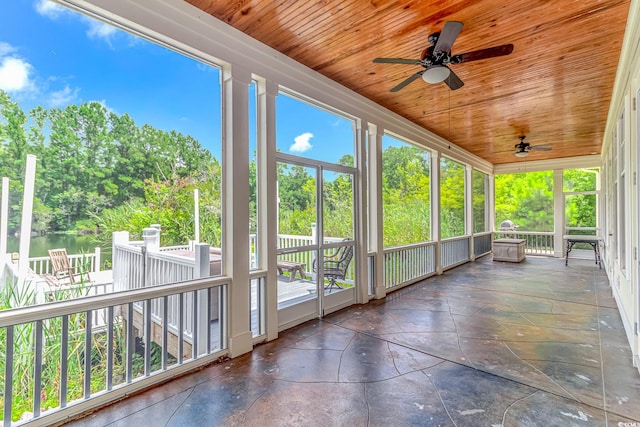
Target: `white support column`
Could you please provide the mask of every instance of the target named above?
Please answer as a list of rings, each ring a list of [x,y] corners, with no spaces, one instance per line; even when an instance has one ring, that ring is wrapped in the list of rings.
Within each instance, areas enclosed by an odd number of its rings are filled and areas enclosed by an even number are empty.
[[[0,261],[2,261],[6,255],[7,251],[8,228],[9,186],[9,177],[2,177],[2,188],[0,210]]]
[[[33,204],[35,182],[36,162],[36,157],[33,155],[27,155],[26,162],[22,212],[21,228],[20,233],[19,261],[18,268],[19,286],[21,286],[26,276],[29,266],[29,258]]]
[[[441,259],[442,251],[440,227],[440,153],[436,151],[432,151],[431,154],[431,208],[431,230],[432,240],[436,242],[435,255],[435,262],[436,274],[441,275],[443,271],[442,263]]]
[[[194,239],[196,243],[200,243],[200,229],[199,208],[199,191],[198,189],[194,189]]]
[[[208,354],[207,346],[208,338],[208,324],[210,321],[210,313],[209,304],[217,305],[219,300],[217,297],[217,289],[213,288],[211,301],[207,301],[208,297],[208,292],[206,289],[197,291],[198,296],[197,313],[197,323],[193,326],[198,328],[197,341],[198,356]],[[197,243],[194,248],[195,264],[193,279],[197,279],[209,277],[210,273],[210,248],[209,244],[201,244]]]
[[[122,244],[128,244],[130,236],[128,231],[118,231],[112,233],[112,272],[114,291],[120,291],[128,289],[126,284],[123,276],[128,274],[124,271],[129,267],[122,264],[123,259],[120,259],[117,245]]]
[[[374,298],[379,299],[386,297],[386,290],[384,280],[384,242],[382,184],[382,134],[379,134],[377,125],[369,124],[369,137],[368,142],[369,146],[368,177],[369,205],[368,209],[369,231],[369,249],[375,253],[375,260],[373,272],[373,278],[375,286],[374,291]]]
[[[95,247],[94,252],[94,267],[93,272],[96,273],[100,271],[101,257],[101,248],[99,247]]]
[[[278,193],[276,155],[275,110],[276,97],[278,93],[278,85],[274,82],[268,81],[259,83],[258,88],[257,123],[258,129],[257,141],[258,175],[257,183],[258,187],[258,237],[260,268],[267,270],[266,282],[265,309],[266,330],[267,340],[272,340],[278,338],[278,316],[277,273],[276,269],[277,257],[276,251],[278,228]]]
[[[471,261],[475,261],[474,244],[474,232],[473,209],[473,181],[472,183],[473,175],[473,168],[469,165],[465,165],[465,229],[466,227],[465,233],[470,236],[469,243],[469,252]]]
[[[563,187],[563,169],[558,169],[553,171],[553,185],[554,207],[554,257],[563,257],[564,247],[563,249],[564,241],[563,236],[565,233],[565,214]]]
[[[223,85],[222,89],[223,129],[222,147],[223,193],[223,221],[222,234],[223,262],[223,274],[233,277],[228,294],[228,345],[230,356],[235,357],[251,351],[253,346],[250,324],[249,243],[249,170],[248,113],[248,87],[251,82],[251,76],[249,72],[237,66],[225,66],[222,71]]]
[[[363,128],[362,120],[357,120],[355,132],[356,160],[357,164],[353,165],[357,168],[354,186],[355,195],[354,208],[354,214],[356,227],[355,232],[355,239],[357,243],[355,248],[356,272],[357,283],[356,284],[356,303],[363,304],[369,301],[368,272],[367,218],[368,207],[367,198],[367,161],[366,157],[367,129]]]

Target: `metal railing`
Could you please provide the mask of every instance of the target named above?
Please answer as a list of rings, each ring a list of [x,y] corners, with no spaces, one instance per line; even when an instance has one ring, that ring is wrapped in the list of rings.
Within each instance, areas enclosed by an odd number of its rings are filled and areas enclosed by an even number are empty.
[[[526,249],[525,253],[528,255],[538,255],[553,256],[555,251],[554,246],[554,240],[555,232],[537,232],[515,231],[501,231],[503,230],[494,232],[494,239],[505,238],[522,239],[526,240]]]
[[[112,401],[192,368],[211,361],[223,355],[226,344],[224,332],[220,324],[211,320],[209,315],[214,293],[226,309],[228,278],[217,278],[108,294],[8,310],[0,312],[0,340],[3,352],[0,362],[2,374],[0,404],[4,427],[13,426],[14,422],[46,424],[56,423],[87,408],[83,403],[99,397],[102,404]],[[154,328],[152,305],[159,301],[161,319],[167,319],[170,298],[180,300],[178,322],[183,323],[190,314],[194,326],[194,338],[191,344],[186,343],[181,333],[173,337],[165,327],[161,332]],[[96,311],[106,311],[106,328],[97,329],[94,320]],[[143,309],[138,316],[133,308],[138,303]]]
[[[484,255],[491,252],[492,248],[492,232],[482,233],[474,234],[474,256],[477,257]]]
[[[385,249],[383,263],[385,287],[389,289],[395,288],[412,283],[427,277],[435,273],[436,269],[435,256],[435,242],[425,242],[422,243],[390,248]]]

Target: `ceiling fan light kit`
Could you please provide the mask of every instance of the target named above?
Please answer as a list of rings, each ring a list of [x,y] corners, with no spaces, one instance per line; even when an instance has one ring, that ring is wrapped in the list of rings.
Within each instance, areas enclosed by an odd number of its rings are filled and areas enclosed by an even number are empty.
[[[526,157],[530,154],[526,151],[518,151],[513,154],[517,157]]]
[[[447,67],[443,65],[435,65],[426,69],[422,75],[422,79],[426,82],[432,84],[439,83],[445,80],[450,76],[451,70]]]
[[[388,58],[374,58],[373,63],[387,63],[419,65],[425,69],[415,73],[394,87],[390,91],[395,93],[420,77],[427,83],[432,84],[443,82],[452,90],[460,89],[464,84],[461,80],[448,65],[457,64],[507,55],[513,51],[513,44],[507,44],[473,51],[455,55],[451,55],[451,49],[463,26],[461,22],[447,20],[441,32],[432,33],[427,39],[431,45],[424,49],[420,59]]]

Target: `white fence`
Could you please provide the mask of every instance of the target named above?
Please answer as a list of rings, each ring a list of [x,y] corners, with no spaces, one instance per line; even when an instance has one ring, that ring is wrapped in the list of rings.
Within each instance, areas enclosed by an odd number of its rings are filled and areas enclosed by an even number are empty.
[[[435,254],[435,241],[417,244],[384,249],[383,268],[384,272],[385,288],[390,289],[405,285],[427,277],[435,273],[436,269]]]
[[[535,232],[513,231],[496,231],[494,234],[494,239],[505,238],[522,239],[526,239],[526,255],[538,255],[553,256],[555,251],[554,246],[554,232]]]
[[[100,248],[96,247],[93,253],[79,254],[69,254],[68,257],[70,264],[75,273],[86,272],[96,272],[100,270],[101,254]],[[35,273],[40,275],[53,274],[53,268],[50,257],[46,256],[47,257],[37,257],[29,258],[29,268]]]
[[[442,240],[441,245],[441,260],[442,268],[445,269],[461,264],[470,260],[470,241],[468,236],[463,236],[461,237],[456,237]]]
[[[175,246],[163,248],[159,246],[159,231],[154,234],[152,229],[144,229],[149,231],[147,238],[143,245],[128,240],[128,233],[123,232],[113,233],[113,282],[115,290],[125,291],[150,287],[164,284],[179,283],[201,278],[209,277],[213,273],[219,276],[221,261],[218,255],[212,263],[209,244],[198,244],[190,246]],[[171,334],[183,336],[188,343],[193,343],[195,332],[194,327],[193,296],[187,295],[183,301],[176,297],[168,298],[167,305],[162,301],[154,301],[150,307],[152,320],[167,326]],[[209,304],[216,305],[206,314],[210,321],[218,319],[219,307],[217,307],[219,300],[215,295]],[[144,309],[139,302],[132,305],[139,314]]]

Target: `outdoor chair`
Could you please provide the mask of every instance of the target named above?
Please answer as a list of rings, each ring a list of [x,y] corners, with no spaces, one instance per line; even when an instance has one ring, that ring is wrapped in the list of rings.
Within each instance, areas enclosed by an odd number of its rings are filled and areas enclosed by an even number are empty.
[[[345,280],[347,270],[353,257],[353,253],[354,249],[353,246],[345,246],[337,249],[333,254],[324,256],[323,269],[324,278],[328,279],[329,283],[325,287],[325,289],[331,291],[333,287],[342,288],[337,280]],[[313,261],[313,271],[317,273],[317,259]]]
[[[77,283],[77,278],[79,278],[79,282],[83,282],[85,283],[90,282],[90,279],[88,271],[84,271],[80,267],[76,273],[72,267],[65,248],[61,249],[53,249],[48,251],[51,261],[56,284],[73,284]]]

